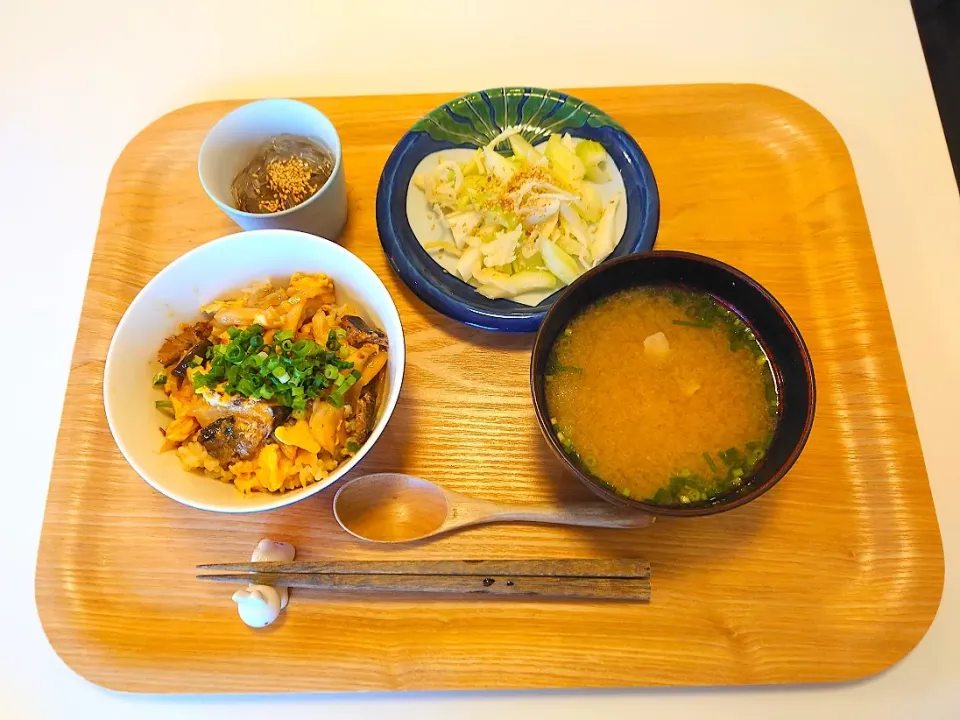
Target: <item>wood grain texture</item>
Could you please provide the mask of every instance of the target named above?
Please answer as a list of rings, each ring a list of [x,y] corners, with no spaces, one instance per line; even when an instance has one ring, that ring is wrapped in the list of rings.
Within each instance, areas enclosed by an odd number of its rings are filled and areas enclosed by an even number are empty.
[[[499,524],[401,549],[367,545],[340,531],[330,513],[335,486],[295,506],[249,516],[229,517],[188,509],[156,493],[125,464],[107,429],[100,396],[104,357],[116,322],[140,288],[167,263],[198,244],[237,230],[201,192],[195,160],[204,133],[238,102],[218,102],[184,108],[156,121],[126,146],[109,179],[74,353],[38,560],[36,591],[41,621],[54,648],[79,674],[105,687],[142,692],[275,692],[280,691],[722,685],[835,681],[864,677],[896,663],[921,639],[937,611],[944,577],[939,531],[886,302],[850,159],[839,135],[818,112],[790,95],[761,86],[719,85],[578,90],[574,93],[606,110],[636,137],[654,167],[662,199],[658,247],[694,250],[734,264],[761,282],[788,308],[809,345],[817,376],[820,403],[809,444],[793,470],[775,489],[744,508],[704,519],[665,519],[636,531]],[[536,426],[526,378],[532,337],[492,335],[448,322],[418,301],[391,271],[378,243],[373,206],[379,173],[392,147],[417,118],[449,96],[326,98],[312,101],[334,121],[342,137],[351,211],[343,243],[372,266],[396,299],[407,335],[408,367],[397,412],[359,472],[403,471],[491,501],[557,502],[589,499],[586,490],[553,459]],[[294,591],[280,622],[265,631],[249,630],[237,618],[228,587],[193,579],[197,563],[246,559],[261,536],[294,543],[302,560],[643,557],[653,564],[654,599],[651,605],[316,596]]]

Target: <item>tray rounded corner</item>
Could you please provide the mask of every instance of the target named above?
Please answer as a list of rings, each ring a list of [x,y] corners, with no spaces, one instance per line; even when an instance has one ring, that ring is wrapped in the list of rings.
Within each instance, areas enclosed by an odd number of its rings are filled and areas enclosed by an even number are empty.
[[[793,93],[777,87],[760,83],[750,83],[739,86],[755,89],[761,95],[766,95],[779,106],[781,114],[787,111],[799,115],[799,119],[803,121],[803,127],[816,131],[822,140],[826,140],[839,146],[846,159],[850,159],[849,149],[839,130],[825,114],[812,103]]]
[[[923,625],[917,624],[913,627],[917,631],[914,637],[905,642],[899,644],[895,657],[888,659],[874,667],[856,667],[857,672],[852,673],[847,677],[834,679],[835,682],[848,683],[858,683],[868,681],[891,670],[909,656],[926,638],[934,624],[942,606],[943,592],[945,577],[945,565],[941,549],[938,582],[935,605],[927,617],[923,621]]]
[[[922,626],[917,626],[918,631],[912,642],[904,644],[903,653],[886,667],[871,675],[864,676],[869,677],[877,674],[898,664],[917,648],[927,636],[936,621],[942,606],[943,594],[945,582],[945,561],[943,553],[942,538],[938,525],[937,529],[940,542],[938,558],[939,559],[936,596],[936,600],[927,619]]]
[[[245,100],[228,101],[218,100],[210,100],[196,103],[192,103],[174,108],[151,120],[134,133],[123,146],[116,156],[111,167],[108,185],[113,182],[120,161],[128,155],[130,150],[142,143],[149,144],[150,137],[156,132],[166,132],[166,126],[179,120],[181,116],[190,116],[206,106],[225,106],[222,116],[238,105],[249,101]]]
[[[41,570],[38,564],[34,582],[34,602],[37,619],[49,647],[57,658],[71,671],[87,682],[109,692],[124,693],[134,692],[129,688],[112,681],[122,679],[121,675],[111,672],[109,666],[77,661],[77,655],[69,649],[75,643],[72,636],[63,638],[66,642],[62,643],[58,642],[56,634],[52,629],[53,624],[50,618],[58,612],[58,608],[52,607],[49,596],[44,596],[41,587]]]

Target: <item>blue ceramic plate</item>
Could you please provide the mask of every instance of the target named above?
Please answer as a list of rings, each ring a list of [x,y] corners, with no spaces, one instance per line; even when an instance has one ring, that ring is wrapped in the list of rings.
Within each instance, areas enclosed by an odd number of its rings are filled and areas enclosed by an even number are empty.
[[[377,192],[377,224],[382,246],[394,269],[413,292],[433,309],[455,320],[483,329],[512,332],[536,332],[557,293],[532,308],[506,299],[487,299],[468,284],[446,272],[421,246],[407,216],[407,195],[415,169],[427,155],[452,148],[474,148],[486,145],[506,127],[523,125],[523,137],[534,144],[544,141],[551,133],[560,132],[600,142],[614,161],[625,185],[627,214],[625,232],[609,258],[652,249],[659,224],[659,195],[651,167],[637,143],[617,122],[592,105],[560,92],[535,88],[508,87],[485,90],[456,98],[428,113],[406,133],[391,153],[382,173]]]

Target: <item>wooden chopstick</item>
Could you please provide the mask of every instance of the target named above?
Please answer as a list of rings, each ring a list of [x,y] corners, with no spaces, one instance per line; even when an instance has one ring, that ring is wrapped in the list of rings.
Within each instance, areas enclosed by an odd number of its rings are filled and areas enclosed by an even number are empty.
[[[512,575],[452,575],[350,574],[257,573],[253,574],[199,575],[199,579],[226,582],[263,584],[288,587],[343,591],[378,592],[404,592],[511,596],[529,596],[584,599],[649,601],[651,594],[650,580],[643,578],[556,577]]]
[[[197,570],[213,570],[234,572],[338,575],[377,575],[486,577],[491,576],[538,577],[646,579],[650,577],[650,566],[648,562],[634,559],[560,559],[556,560],[443,560],[421,561],[347,561],[223,563],[198,565]]]

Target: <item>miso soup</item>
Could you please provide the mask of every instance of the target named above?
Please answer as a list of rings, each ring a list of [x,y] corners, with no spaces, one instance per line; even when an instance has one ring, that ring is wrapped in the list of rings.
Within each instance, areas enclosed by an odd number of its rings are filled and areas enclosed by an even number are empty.
[[[578,313],[559,334],[548,360],[544,385],[553,430],[569,456],[590,475],[625,496],[664,505],[679,505],[708,501],[741,486],[762,461],[773,436],[778,416],[778,393],[770,363],[754,332],[738,315],[711,296],[679,286],[657,286],[628,289],[605,297]]]

